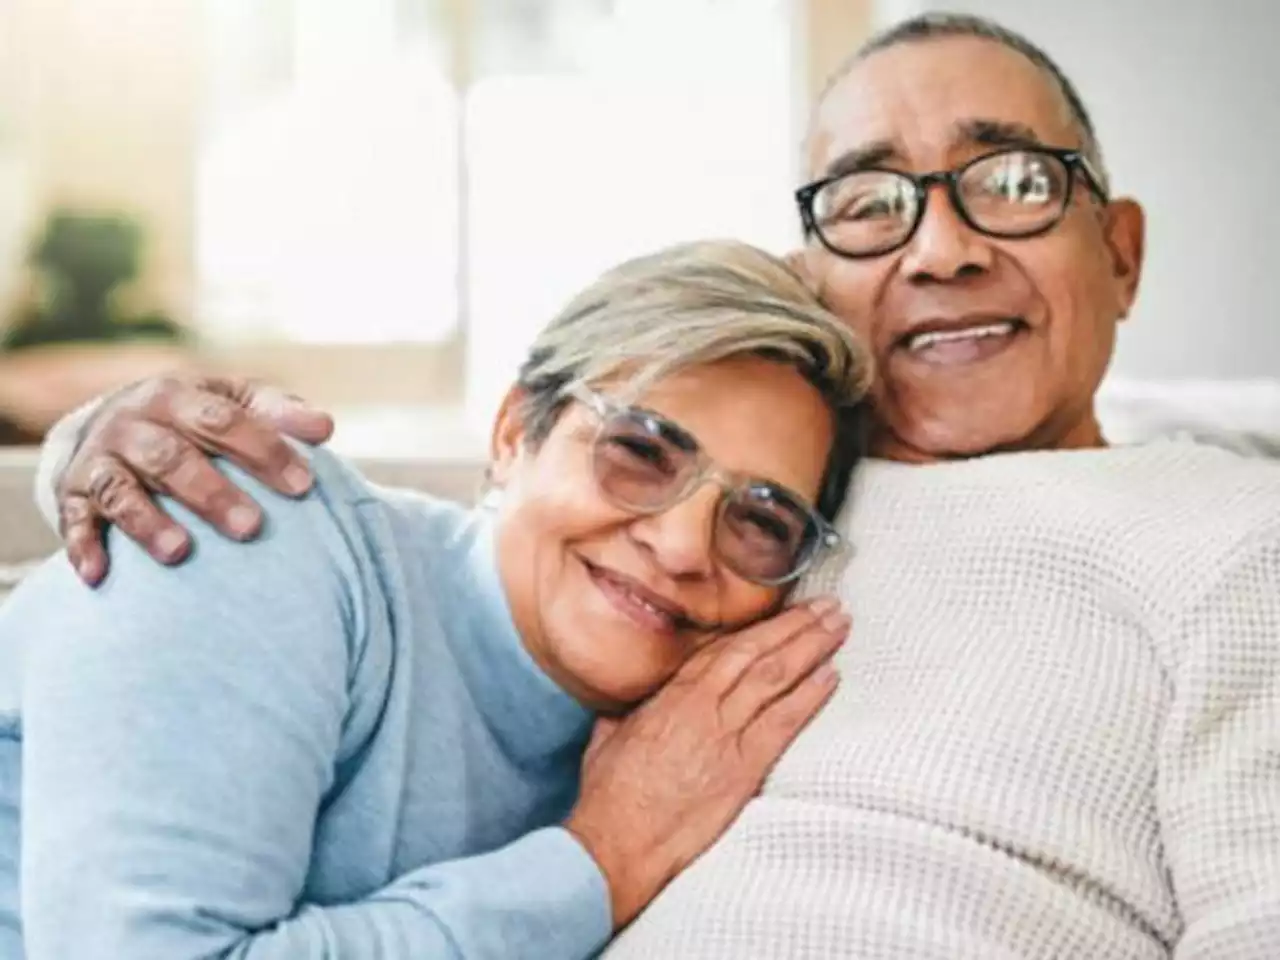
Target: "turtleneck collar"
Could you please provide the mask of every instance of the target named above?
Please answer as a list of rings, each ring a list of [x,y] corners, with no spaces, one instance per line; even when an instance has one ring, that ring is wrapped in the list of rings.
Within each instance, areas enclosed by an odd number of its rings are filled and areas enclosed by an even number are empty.
[[[460,642],[453,644],[462,674],[479,711],[509,756],[525,766],[561,759],[567,750],[576,755],[588,740],[594,715],[552,680],[530,656],[514,621],[497,560],[497,519],[488,509],[476,508],[462,532],[459,553],[463,563],[455,571],[441,571],[451,576],[459,597],[463,599]]]

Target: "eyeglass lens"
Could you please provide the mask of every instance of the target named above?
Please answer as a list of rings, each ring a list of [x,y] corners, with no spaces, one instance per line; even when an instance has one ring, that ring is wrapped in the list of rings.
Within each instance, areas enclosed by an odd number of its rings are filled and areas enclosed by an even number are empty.
[[[964,217],[978,230],[999,237],[1029,236],[1048,228],[1063,215],[1072,183],[1071,171],[1059,156],[1035,150],[1010,150],[979,158],[957,172],[953,197]],[[910,176],[889,170],[856,171],[825,184],[812,198],[813,222],[825,241],[836,249],[855,255],[887,251],[906,242],[919,224],[926,196]]]
[[[619,506],[644,512],[660,512],[689,494],[701,476],[702,462],[699,445],[688,433],[659,417],[640,411],[625,411],[606,417],[596,443],[594,456],[596,477],[603,493]],[[784,489],[762,481],[747,481],[727,490],[721,502],[714,533],[715,549],[723,561],[739,575],[758,583],[775,583],[787,579],[806,563],[820,537],[817,523],[809,510]]]

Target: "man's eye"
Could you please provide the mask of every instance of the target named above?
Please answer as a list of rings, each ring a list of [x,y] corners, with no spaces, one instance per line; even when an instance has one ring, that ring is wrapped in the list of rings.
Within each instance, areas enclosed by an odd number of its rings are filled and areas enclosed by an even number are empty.
[[[854,204],[849,212],[852,217],[859,219],[896,216],[901,210],[902,205],[898,197],[881,193],[865,198]]]
[[[1019,163],[1006,165],[991,173],[983,182],[984,191],[990,195],[1020,203],[1044,203],[1052,198],[1053,188],[1053,178],[1037,166]]]
[[[829,219],[842,221],[893,218],[901,216],[905,207],[905,201],[900,190],[879,190],[840,198],[832,207]]]

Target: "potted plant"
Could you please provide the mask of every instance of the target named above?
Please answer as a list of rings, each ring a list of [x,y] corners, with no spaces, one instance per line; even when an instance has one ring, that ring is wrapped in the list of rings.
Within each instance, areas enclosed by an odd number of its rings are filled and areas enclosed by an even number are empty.
[[[139,275],[143,245],[142,228],[133,218],[120,214],[59,210],[50,214],[28,258],[34,275],[33,295],[0,336],[0,416],[10,420],[9,442],[37,439],[59,416],[102,391],[158,372],[186,366],[189,332],[161,312],[129,312],[121,296]]]

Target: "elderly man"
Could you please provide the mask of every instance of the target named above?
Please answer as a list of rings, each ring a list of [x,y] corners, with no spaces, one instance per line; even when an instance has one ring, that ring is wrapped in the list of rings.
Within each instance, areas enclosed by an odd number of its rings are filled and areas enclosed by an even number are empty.
[[[836,588],[854,611],[854,638],[840,657],[842,690],[775,769],[764,790],[717,845],[688,870],[609,948],[616,958],[1062,958],[1144,960],[1275,957],[1280,951],[1280,468],[1181,440],[1108,448],[1093,401],[1141,276],[1144,223],[1137,203],[1113,198],[1090,120],[1074,88],[1039,49],[984,20],[933,15],[906,22],[869,42],[834,80],[816,107],[810,144],[812,182],[797,193],[809,243],[799,258],[829,303],[871,343],[879,363],[874,444],[844,524],[858,551],[847,569],[819,571],[809,589]],[[90,581],[106,572],[96,525],[114,521],[166,561],[182,556],[186,540],[149,502],[140,482],[186,501],[234,536],[251,537],[261,517],[196,451],[213,449],[245,463],[282,491],[306,488],[269,421],[309,440],[324,437],[328,422],[299,406],[274,407],[273,419],[242,414],[271,395],[156,383],[118,395],[82,431],[73,458],[63,440],[48,449],[70,552]],[[644,860],[620,824],[614,854]]]

